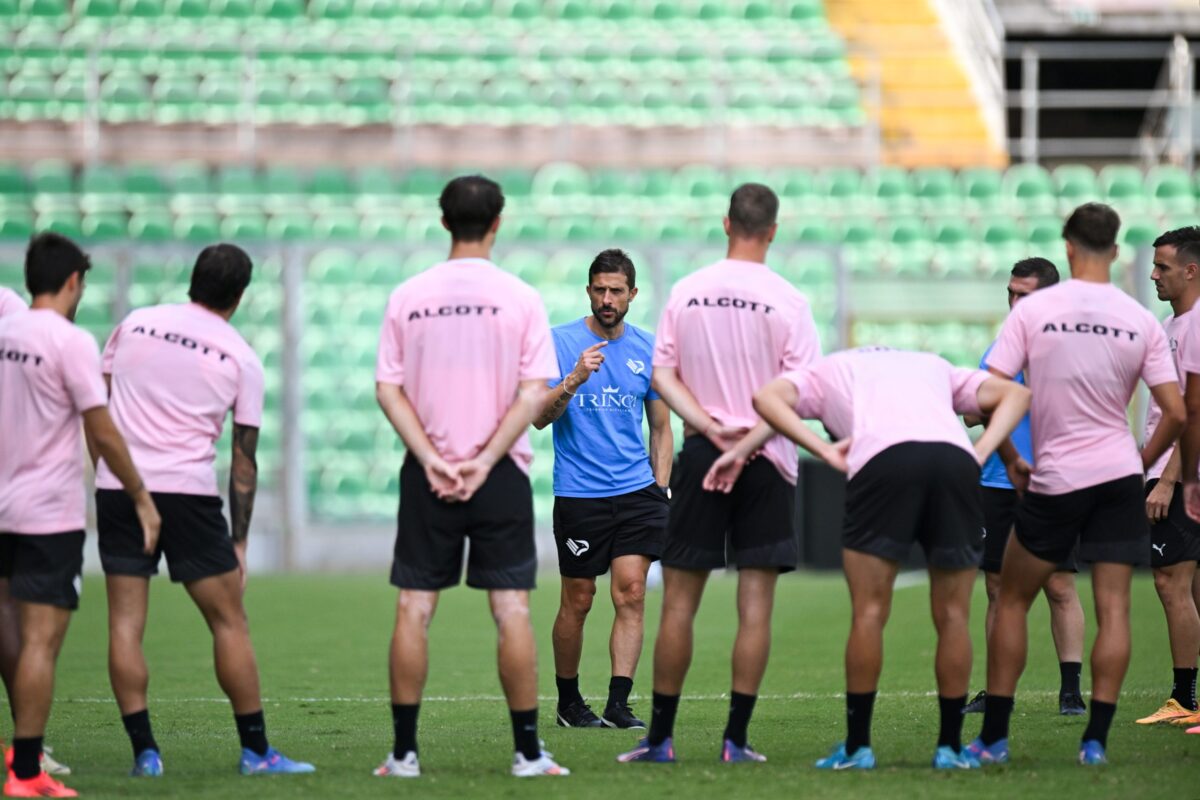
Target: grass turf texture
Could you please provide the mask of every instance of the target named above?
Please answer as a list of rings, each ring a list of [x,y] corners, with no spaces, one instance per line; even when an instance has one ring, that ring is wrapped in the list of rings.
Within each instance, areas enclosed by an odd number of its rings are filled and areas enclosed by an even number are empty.
[[[636,741],[631,732],[562,729],[555,726],[550,631],[557,604],[557,580],[548,575],[532,598],[540,660],[541,730],[547,749],[574,772],[570,778],[527,781],[508,777],[512,738],[495,671],[494,631],[482,593],[461,587],[444,594],[431,633],[431,670],[419,726],[423,776],[417,783],[370,775],[392,744],[385,663],[396,595],[382,576],[253,577],[247,602],[263,680],[268,730],[272,743],[290,756],[317,764],[315,776],[243,777],[236,775],[238,746],[230,709],[212,677],[210,636],[183,590],[161,578],[154,581],[146,646],[151,672],[151,710],[167,773],[159,781],[127,778],[132,755],[107,683],[104,585],[90,577],[63,651],[48,741],[76,773],[67,782],[88,796],[161,797],[329,797],[333,795],[526,798],[596,791],[623,797],[687,796],[954,797],[1048,797],[1085,792],[1091,797],[1198,797],[1200,739],[1173,727],[1143,728],[1132,720],[1157,708],[1170,692],[1171,667],[1162,612],[1148,576],[1138,576],[1134,588],[1134,654],[1109,745],[1110,767],[1086,769],[1074,763],[1084,720],[1057,716],[1058,672],[1042,599],[1031,614],[1031,650],[1013,721],[1013,764],[971,773],[936,773],[929,768],[938,728],[932,664],[934,639],[924,584],[898,590],[886,638],[885,662],[873,733],[879,767],[873,774],[823,773],[811,765],[844,735],[842,653],[849,620],[847,590],[837,574],[798,574],[780,580],[773,652],[750,731],[750,743],[771,759],[766,765],[723,765],[717,759],[728,704],[730,647],[735,626],[733,578],[714,575],[698,620],[695,655],[677,725],[678,765],[616,764],[613,758]],[[612,613],[602,578],[585,645],[580,687],[600,711],[609,679],[607,635]],[[662,592],[649,593],[646,648],[635,684],[634,708],[648,719],[653,636]],[[985,683],[982,640],[983,581],[978,582],[973,613],[977,644],[972,693]],[[964,728],[965,740],[978,733],[981,716],[971,715]]]

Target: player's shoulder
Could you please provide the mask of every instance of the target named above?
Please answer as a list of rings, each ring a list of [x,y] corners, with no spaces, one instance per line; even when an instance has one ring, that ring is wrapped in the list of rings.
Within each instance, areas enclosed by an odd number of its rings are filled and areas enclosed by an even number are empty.
[[[633,343],[652,350],[655,343],[655,337],[653,333],[631,323],[626,322],[626,337]]]
[[[586,325],[584,318],[581,317],[567,322],[551,326],[551,334],[556,342],[569,342],[580,335],[581,331]]]

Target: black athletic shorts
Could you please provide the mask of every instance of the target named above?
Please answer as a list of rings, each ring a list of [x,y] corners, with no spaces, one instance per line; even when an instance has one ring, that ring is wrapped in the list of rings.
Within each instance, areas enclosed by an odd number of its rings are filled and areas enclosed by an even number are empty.
[[[983,518],[979,490],[980,469],[972,455],[960,447],[942,442],[906,442],[892,446],[875,455],[848,483],[843,528],[843,547],[893,561],[902,561],[907,558],[914,541],[920,543],[929,565],[941,569],[973,569],[979,564],[982,553]]]
[[[0,533],[0,576],[9,580],[11,596],[19,601],[49,605],[73,611],[78,608],[81,587],[85,533],[81,530],[50,534],[26,534]]]
[[[1034,555],[1046,561],[1062,563],[1078,543],[1078,560],[1089,563],[1097,562],[1144,565],[1150,552],[1149,523],[1146,516],[1143,475],[1135,474],[1060,495],[1047,495],[1027,491],[1018,509],[1015,527],[1016,535],[1021,544]]]
[[[470,541],[467,563],[467,585],[479,589],[531,589],[535,587],[537,562],[531,485],[527,475],[506,455],[491,471],[486,481],[467,503],[448,503],[437,498],[430,489],[424,470],[415,459],[407,456],[400,471],[400,502],[391,583],[402,589],[437,591],[457,585],[461,578],[465,544]]]
[[[1182,485],[1177,483],[1166,518],[1159,522],[1151,524],[1151,542],[1150,563],[1153,568],[1167,567],[1189,561],[1200,561],[1200,524],[1191,519],[1185,512]],[[1145,486],[1147,497],[1159,479],[1151,479]]]
[[[239,566],[219,496],[211,496],[153,492],[151,496],[163,521],[156,552],[151,555],[144,552],[144,536],[133,501],[124,491],[100,489],[95,493],[101,564],[105,574],[148,578],[157,574],[160,558],[165,555],[171,582],[188,583],[236,570]]]
[[[793,570],[799,561],[799,543],[794,523],[795,489],[766,458],[759,457],[747,464],[730,494],[703,491],[702,482],[710,466],[720,455],[720,451],[702,435],[686,437],[672,474],[671,485],[673,496],[666,545],[662,558],[663,566],[692,570],[709,570],[732,566],[740,568],[775,568],[782,572]]]
[[[622,556],[641,555],[656,561],[662,555],[669,515],[669,502],[664,491],[655,482],[646,487],[629,493],[603,498],[555,497],[553,516],[554,534],[558,552],[560,574],[565,577],[590,578],[605,574],[614,559]]]
[[[983,572],[1000,574],[1004,554],[1015,520],[1016,510],[1020,502],[1017,492],[1012,489],[981,486],[981,493],[984,517],[984,555],[980,566]],[[1066,560],[1060,563],[1056,571],[1078,572],[1077,554],[1074,549]]]

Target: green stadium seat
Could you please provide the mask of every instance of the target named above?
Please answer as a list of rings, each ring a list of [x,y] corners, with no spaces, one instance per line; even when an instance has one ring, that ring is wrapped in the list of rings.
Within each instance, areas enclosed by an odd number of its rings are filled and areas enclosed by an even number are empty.
[[[11,240],[26,240],[34,233],[34,216],[26,211],[18,211],[4,210],[0,215],[0,239]],[[0,284],[11,285],[4,282],[0,280]]]
[[[30,187],[25,172],[16,164],[9,162],[0,162],[0,196],[16,196],[28,194]]]
[[[75,186],[71,167],[67,162],[52,160],[36,162],[29,173],[29,185],[36,194],[61,194],[71,192]]]
[[[160,242],[169,240],[173,238],[173,219],[169,212],[159,209],[144,209],[135,212],[131,215],[128,228],[129,236],[140,241]]]
[[[175,220],[175,232],[177,238],[193,242],[209,244],[221,237],[221,227],[219,218],[215,213],[199,211],[180,214]]]
[[[1068,206],[1073,208],[1083,203],[1100,199],[1095,172],[1089,167],[1085,165],[1064,165],[1054,169],[1053,178],[1057,194],[1064,207]]]
[[[1041,165],[1031,164],[1022,164],[1009,169],[1004,178],[1003,189],[1014,209],[1027,213],[1036,213],[1042,211],[1053,211],[1055,204],[1055,194],[1053,182],[1048,172]]]
[[[973,168],[962,171],[959,175],[961,193],[968,203],[977,208],[989,209],[994,208],[1000,195],[1003,180],[1001,171],[989,168]]]
[[[1184,169],[1168,165],[1153,167],[1147,174],[1146,188],[1152,204],[1157,210],[1172,213],[1190,213],[1195,210],[1196,204],[1192,191],[1190,174]]]

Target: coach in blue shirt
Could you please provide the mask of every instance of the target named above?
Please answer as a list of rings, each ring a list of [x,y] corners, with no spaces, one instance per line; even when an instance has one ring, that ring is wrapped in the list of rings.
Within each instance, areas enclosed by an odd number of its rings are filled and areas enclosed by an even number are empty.
[[[1064,715],[1081,715],[1087,711],[1080,692],[1080,680],[1084,630],[1084,615],[1075,585],[1076,559],[1073,552],[1048,579],[1043,589],[1050,608],[1051,628],[1060,663],[1060,713]],[[1003,556],[1016,515],[1019,499],[1000,455],[996,452],[983,466],[981,477],[981,493],[984,510],[984,552],[981,568],[984,573],[988,605],[985,619],[986,631],[990,638],[999,586]],[[1058,282],[1059,276],[1054,264],[1045,258],[1027,258],[1013,265],[1008,286],[1009,309],[1030,293]],[[1029,415],[1026,416],[1011,435],[1010,440],[1025,464],[1034,464]],[[966,713],[983,713],[986,693],[981,692],[966,706]],[[980,362],[980,369],[986,369],[990,347]],[[1015,381],[1024,384],[1024,374],[1018,374]]]
[[[623,250],[602,251],[590,265],[587,289],[592,315],[552,329],[561,378],[551,382],[535,424],[538,430],[554,423],[554,530],[562,579],[561,604],[552,635],[559,699],[556,722],[566,727],[646,728],[627,705],[643,640],[645,583],[649,565],[661,555],[668,518],[668,485],[673,455],[669,407],[650,389],[654,340],[651,334],[623,321],[637,293],[635,266]],[[584,624],[596,591],[596,578],[612,568],[611,594],[616,612],[610,642],[612,669],[608,700],[602,717],[595,716],[580,692],[578,678]],[[643,406],[650,425],[649,454],[643,438]]]

